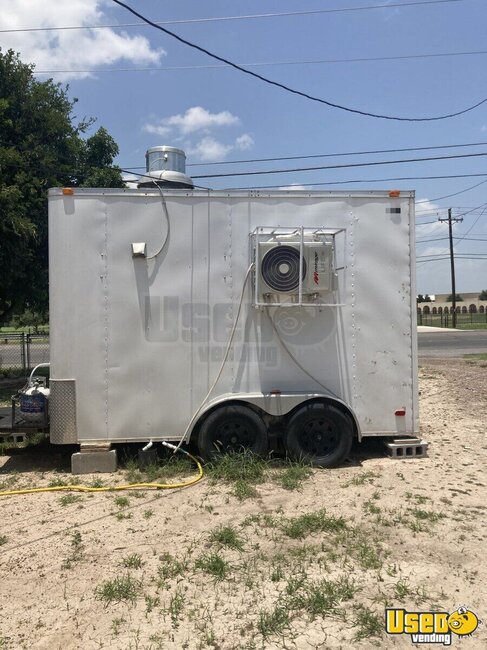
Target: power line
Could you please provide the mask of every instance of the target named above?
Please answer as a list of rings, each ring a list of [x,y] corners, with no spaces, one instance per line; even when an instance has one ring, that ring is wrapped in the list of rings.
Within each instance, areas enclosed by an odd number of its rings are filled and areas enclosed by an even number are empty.
[[[460,237],[460,241],[459,241],[454,245],[457,246],[464,239],[466,239],[466,235],[468,235],[478,222],[483,215],[487,209],[487,205],[485,204],[484,203],[485,206],[483,210],[478,216],[474,222],[468,230],[464,233],[463,237]]]
[[[438,180],[462,178],[487,177],[487,172],[484,173],[461,174],[453,175],[441,175],[419,176],[397,177],[373,179],[352,179],[340,181],[317,182],[307,183],[293,183],[301,187],[307,187],[330,186],[352,184],[374,183],[379,182],[390,182],[416,180]],[[282,183],[275,185],[236,187],[228,187],[222,189],[229,190],[252,190],[275,189],[282,187]],[[427,199],[427,202],[438,200],[447,196]],[[468,191],[481,184],[480,183],[462,191]],[[487,179],[481,182],[483,183],[487,182]]]
[[[466,253],[455,255],[455,259],[460,258],[463,256],[467,256],[471,258],[483,257],[487,257],[487,253],[481,253],[470,252]],[[434,259],[435,258],[444,257],[449,258],[449,254],[445,252],[445,253],[432,254],[428,255],[417,256],[415,259],[420,260],[423,258],[430,258]]]
[[[361,7],[351,7],[327,9],[300,11],[272,13],[244,15],[212,17],[163,21],[155,21],[155,25],[177,25],[207,23],[214,22],[247,20],[282,17],[288,17],[334,13],[339,13],[370,10],[396,8],[404,8],[423,5],[442,4],[465,1],[463,0],[425,0],[416,2],[373,5]],[[0,33],[38,32],[53,31],[118,28],[137,27],[144,27],[148,25],[146,21],[145,22],[114,24],[90,25],[64,26],[56,27],[24,28],[1,29]]]
[[[449,255],[444,255],[446,256],[436,258],[426,259],[417,259],[418,264],[425,264],[423,263],[442,261],[449,260]],[[479,258],[480,257],[464,256],[458,255],[460,256],[456,256],[456,259],[463,260],[473,260],[482,261],[487,260],[487,256]]]
[[[190,167],[242,164],[258,163],[263,162],[273,162],[291,160],[312,159],[334,157],[340,157],[389,153],[396,153],[412,151],[424,151],[431,150],[455,148],[474,147],[487,145],[487,141],[471,143],[417,147],[388,149],[350,152],[328,153],[295,156],[287,156],[247,159],[224,161],[218,161],[202,163],[191,163],[185,166]],[[126,169],[146,169],[142,166],[126,167]]]
[[[475,104],[459,111],[439,116],[416,118],[410,118],[378,114],[365,111],[341,105],[309,94],[268,78],[241,66],[198,45],[153,22],[120,0],[111,0],[116,4],[122,7],[148,24],[180,42],[221,62],[226,64],[243,73],[253,77],[265,83],[279,88],[287,92],[327,106],[348,112],[374,118],[398,121],[415,122],[437,121],[454,117],[468,112],[487,102],[487,97],[481,100]]]
[[[342,59],[308,60],[302,61],[279,61],[257,62],[247,62],[237,64],[248,68],[255,67],[292,66],[312,65],[377,62],[434,58],[465,56],[480,55],[486,55],[487,51],[482,50],[478,51],[430,53],[407,55],[372,57],[365,57]],[[213,65],[160,66],[156,67],[130,67],[83,69],[65,69],[43,70],[34,70],[35,74],[53,74],[82,73],[86,74],[95,73],[132,72],[162,72],[204,70],[222,70],[229,67],[225,64],[215,64]]]
[[[467,211],[457,215],[456,214],[456,218],[462,217],[476,211],[483,209],[479,217],[484,213],[487,208],[487,203],[484,203],[480,205]]]
[[[279,174],[314,171],[349,168],[366,167],[384,165],[443,160],[478,157],[487,156],[487,151],[482,153],[460,154],[454,155],[404,159],[388,161],[372,161],[361,163],[351,163],[339,165],[318,166],[308,167],[250,171],[230,172],[214,174],[194,175],[193,178],[197,179],[250,176],[262,175]]]
[[[463,237],[459,236],[457,237],[453,237],[454,240],[462,240],[478,242],[487,241],[487,238],[475,237]],[[416,244],[433,242],[440,241],[448,240],[448,237],[442,237],[440,238],[433,238],[420,240],[416,240]]]
[[[332,186],[337,185],[370,183],[417,180],[438,180],[462,178],[481,177],[487,176],[487,172],[483,173],[468,174],[452,175],[422,176],[399,177],[372,179],[352,179],[341,181],[303,183],[295,183],[298,187]],[[234,187],[218,188],[224,191],[237,190],[243,191],[248,190],[277,189],[282,188],[282,183],[277,185],[255,186],[255,185],[243,187]],[[120,167],[122,172],[138,176],[144,176],[144,174],[134,172],[129,169]],[[438,200],[447,196],[428,199],[427,202]],[[466,192],[481,184],[481,183],[461,191]],[[481,182],[483,183],[487,182],[487,179]]]
[[[487,179],[474,185],[459,191],[451,194],[433,198],[431,199],[426,199],[416,202],[416,205],[429,202],[437,201],[456,196],[460,194],[465,193],[480,186],[486,183]]]

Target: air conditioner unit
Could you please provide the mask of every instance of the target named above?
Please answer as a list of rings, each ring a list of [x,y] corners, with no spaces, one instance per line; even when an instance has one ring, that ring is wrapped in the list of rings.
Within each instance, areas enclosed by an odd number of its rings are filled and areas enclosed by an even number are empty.
[[[258,243],[258,253],[257,257],[258,269],[258,290],[260,295],[265,301],[268,294],[275,294],[298,295],[301,281],[303,296],[314,294],[330,292],[334,290],[333,248],[332,242],[322,241],[302,241],[302,261],[300,242],[284,242],[268,241]]]

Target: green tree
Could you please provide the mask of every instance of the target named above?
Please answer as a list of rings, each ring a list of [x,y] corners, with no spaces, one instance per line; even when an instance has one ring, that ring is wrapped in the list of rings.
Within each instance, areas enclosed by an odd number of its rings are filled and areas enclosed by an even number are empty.
[[[460,294],[455,294],[455,298],[456,302],[462,302],[463,300],[463,299]],[[453,300],[453,294],[450,294],[447,298],[446,302],[452,302]]]
[[[68,89],[50,80],[41,82],[35,79],[32,65],[23,64],[16,53],[11,50],[4,52],[0,49],[0,316],[0,322],[6,322],[14,314],[26,311],[47,312],[48,300],[47,199],[47,188],[57,186],[89,186],[123,187],[120,169],[113,166],[113,158],[118,154],[118,145],[103,127],[86,139],[82,137],[93,124],[93,118],[77,122],[72,110],[77,100],[68,98]]]
[[[487,300],[487,289],[483,289],[479,295],[479,300],[483,300],[481,301]]]
[[[423,295],[422,294],[418,294],[417,299],[417,303],[430,302],[432,301],[431,297],[427,294]]]

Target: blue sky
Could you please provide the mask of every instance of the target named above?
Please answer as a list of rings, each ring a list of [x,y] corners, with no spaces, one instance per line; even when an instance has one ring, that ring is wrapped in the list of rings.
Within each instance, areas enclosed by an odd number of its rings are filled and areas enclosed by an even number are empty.
[[[456,118],[434,122],[412,123],[374,119],[337,110],[287,93],[227,67],[200,67],[219,65],[214,60],[179,43],[151,27],[137,26],[120,28],[0,33],[0,46],[17,49],[25,62],[34,62],[39,70],[70,70],[39,75],[39,79],[50,77],[70,85],[70,93],[78,98],[77,116],[96,116],[120,144],[119,164],[124,167],[143,166],[145,149],[156,144],[171,144],[186,149],[188,165],[194,163],[487,142],[487,104]],[[417,117],[441,115],[463,109],[487,96],[486,54],[359,62],[309,63],[313,61],[486,51],[487,1],[464,0],[406,7],[388,6],[413,0],[286,0],[126,1],[153,21],[188,20],[273,13],[322,11],[312,14],[166,25],[172,31],[239,64],[286,63],[249,68],[263,75],[297,89],[357,109],[396,116]],[[487,183],[447,199],[437,199],[487,180],[487,157],[471,158],[237,178],[206,179],[200,183],[214,188],[272,185],[282,186],[360,180],[369,182],[333,187],[372,189],[396,188],[417,190],[417,239],[440,239],[418,243],[417,256],[442,254],[446,249],[447,226],[434,220],[452,206],[454,216],[469,212],[455,228],[456,237],[466,233],[467,239],[455,241],[458,255],[487,254],[487,218],[482,206],[487,203]],[[108,25],[139,22],[133,16],[108,0],[73,0],[62,5],[54,0],[13,0],[3,7],[0,29]],[[487,152],[487,145],[466,148],[232,165],[187,167],[190,175],[276,169]],[[449,292],[449,260],[418,263],[418,293]],[[464,292],[487,288],[487,260],[457,258],[457,289]],[[486,177],[371,182],[375,179],[484,173]],[[384,8],[323,13],[324,9],[362,8],[382,4]],[[186,68],[160,70],[146,68]]]

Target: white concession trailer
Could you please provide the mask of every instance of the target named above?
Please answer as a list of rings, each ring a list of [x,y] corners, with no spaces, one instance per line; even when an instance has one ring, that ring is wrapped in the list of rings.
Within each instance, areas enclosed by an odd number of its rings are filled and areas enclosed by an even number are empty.
[[[155,185],[136,189],[50,189],[49,196],[50,320],[50,437],[53,444],[78,443],[82,449],[101,444],[157,441],[194,442],[206,460],[214,454],[246,448],[262,454],[276,438],[292,458],[304,458],[323,468],[339,464],[348,455],[353,438],[372,436],[415,436],[418,432],[416,297],[414,278],[414,193],[409,191],[210,191],[187,188],[175,189]]]

